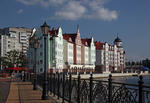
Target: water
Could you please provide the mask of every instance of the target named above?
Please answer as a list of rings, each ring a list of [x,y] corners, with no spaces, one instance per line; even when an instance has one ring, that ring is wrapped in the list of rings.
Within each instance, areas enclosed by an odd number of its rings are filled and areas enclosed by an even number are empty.
[[[112,81],[125,83],[134,84],[138,84],[139,78],[138,76],[133,76],[131,77],[117,77],[111,78],[114,80]],[[143,79],[144,85],[150,86],[150,76],[143,76]]]
[[[130,77],[132,78],[128,78],[124,81],[127,83],[138,84],[139,78],[140,77]],[[150,86],[150,76],[143,76],[143,81],[145,86],[146,85]]]
[[[143,99],[144,103],[150,103],[150,76],[143,76],[143,80],[144,84],[142,84],[149,87],[143,87]],[[112,77],[112,81],[121,83],[134,84],[138,84],[139,78],[138,76],[133,76],[129,77]],[[132,86],[126,85],[126,86],[130,92],[131,92],[133,97],[134,97],[137,102],[139,98],[138,95],[139,97],[138,93],[138,89],[137,91],[135,90],[139,88],[137,87],[139,86]],[[108,80],[108,78],[104,78],[106,79],[102,79],[104,80]],[[126,103],[125,101],[124,103]]]

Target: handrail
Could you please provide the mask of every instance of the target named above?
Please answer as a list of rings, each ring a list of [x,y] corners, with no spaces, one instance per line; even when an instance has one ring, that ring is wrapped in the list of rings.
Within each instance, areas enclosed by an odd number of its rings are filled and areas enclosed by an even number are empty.
[[[137,84],[123,83],[115,81],[114,82],[111,76],[109,76],[108,80],[94,80],[92,76],[88,79],[90,80],[81,80],[80,75],[78,75],[78,79],[74,80],[75,79],[69,79],[73,76],[70,74],[66,79],[66,77],[63,73],[62,75],[58,73],[56,77],[56,75],[48,74],[51,76],[48,76],[49,92],[55,94],[52,96],[56,96],[56,94],[59,100],[59,97],[62,98],[62,103],[64,103],[64,100],[68,102],[69,103],[75,102],[80,103],[86,102],[89,103],[94,103],[94,101],[98,99],[102,99],[100,103],[115,103],[118,101],[122,102],[123,101],[127,101],[127,100],[134,103],[149,103],[150,99],[149,101],[150,98],[147,98],[147,94],[148,95],[150,96],[150,86],[146,85],[143,85],[144,83],[142,78],[140,77],[139,81]],[[42,73],[42,75],[38,75],[38,85],[40,85],[42,81],[43,80],[39,78],[43,78]],[[103,99],[101,98],[105,98]],[[98,95],[98,98],[97,97]]]

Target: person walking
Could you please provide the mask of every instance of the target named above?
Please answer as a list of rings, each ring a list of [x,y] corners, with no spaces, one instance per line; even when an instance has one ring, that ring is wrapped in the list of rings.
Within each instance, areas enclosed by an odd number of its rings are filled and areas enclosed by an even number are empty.
[[[11,75],[11,81],[14,81],[15,79],[15,71],[13,71]]]
[[[24,79],[24,71],[21,72],[21,78],[23,82]]]

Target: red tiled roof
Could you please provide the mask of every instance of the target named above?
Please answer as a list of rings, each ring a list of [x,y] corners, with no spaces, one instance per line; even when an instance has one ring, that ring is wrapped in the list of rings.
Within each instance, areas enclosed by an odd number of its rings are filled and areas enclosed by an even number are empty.
[[[53,38],[53,36],[57,36],[58,34],[58,29],[56,29],[52,28],[49,32],[49,33]]]
[[[81,39],[82,43],[83,44],[90,47],[91,42],[91,38],[84,38],[86,39]],[[87,41],[87,45],[86,43]]]
[[[75,41],[77,34],[76,33],[74,34],[63,34],[63,38],[68,41],[69,41],[70,43],[69,38],[71,38],[72,42],[76,42]]]
[[[102,50],[103,48],[104,43],[98,42],[97,41],[95,42],[94,43],[97,50]]]

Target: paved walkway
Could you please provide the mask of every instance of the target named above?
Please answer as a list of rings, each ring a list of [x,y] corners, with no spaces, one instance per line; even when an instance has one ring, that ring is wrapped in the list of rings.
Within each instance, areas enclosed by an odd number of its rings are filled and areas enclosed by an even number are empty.
[[[6,100],[8,96],[10,84],[10,79],[6,78],[1,78],[0,76],[0,103],[5,103]]]
[[[33,85],[29,82],[11,82],[9,95],[8,96],[6,103],[56,103],[52,100],[41,100],[41,98],[42,92],[39,90],[35,90],[31,89],[33,88]]]

